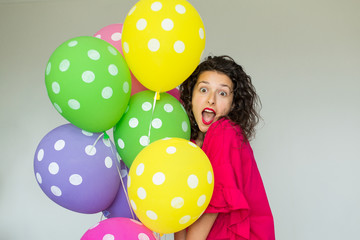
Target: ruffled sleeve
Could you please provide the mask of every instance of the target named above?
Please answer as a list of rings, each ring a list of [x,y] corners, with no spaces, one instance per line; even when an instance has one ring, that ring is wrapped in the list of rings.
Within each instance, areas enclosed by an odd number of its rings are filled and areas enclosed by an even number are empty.
[[[202,148],[209,158],[214,170],[214,190],[212,198],[205,212],[208,213],[220,213],[209,234],[208,239],[270,239],[275,239],[270,237],[258,238],[254,236],[259,234],[253,232],[253,224],[256,231],[262,231],[263,226],[258,227],[252,223],[253,216],[253,212],[257,213],[258,206],[253,206],[253,200],[262,206],[260,208],[264,207],[266,214],[271,213],[267,200],[266,194],[262,184],[261,178],[256,165],[250,145],[244,141],[239,126],[235,125],[226,119],[221,119],[211,125],[206,134]],[[262,191],[260,198],[256,191]],[[270,233],[259,233],[267,235]],[[249,186],[255,184],[254,186]]]
[[[233,166],[232,159],[240,159],[240,146],[237,142],[241,142],[241,136],[236,134],[237,132],[236,127],[231,125],[229,121],[221,120],[214,123],[207,132],[202,148],[210,160],[214,171],[214,190],[212,198],[206,212],[229,212],[238,209],[248,209],[249,207],[245,197],[244,198],[242,186],[243,179],[238,177],[238,171],[241,172],[240,165],[236,166]]]

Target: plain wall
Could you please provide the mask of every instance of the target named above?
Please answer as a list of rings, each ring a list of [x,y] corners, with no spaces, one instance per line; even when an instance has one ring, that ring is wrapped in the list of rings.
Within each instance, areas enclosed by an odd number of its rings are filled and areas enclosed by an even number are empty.
[[[304,0],[300,1],[284,0],[190,0],[204,21],[207,40],[205,54],[229,54],[241,64],[252,78],[263,105],[261,113],[264,120],[259,126],[256,138],[252,143],[256,159],[265,185],[275,221],[276,235],[278,240],[343,239],[357,239],[360,220],[360,173],[359,141],[360,129],[360,13],[360,0]],[[67,122],[52,106],[46,92],[44,74],[47,61],[54,50],[63,42],[77,36],[90,36],[103,27],[115,23],[123,23],[127,13],[136,1],[117,1],[113,0],[91,1],[2,1],[0,3],[0,124],[1,128],[0,207],[0,238],[16,240],[79,239],[86,230],[101,219],[101,214],[88,215],[72,212],[53,203],[41,190],[36,181],[33,171],[33,158],[38,142],[52,129]]]

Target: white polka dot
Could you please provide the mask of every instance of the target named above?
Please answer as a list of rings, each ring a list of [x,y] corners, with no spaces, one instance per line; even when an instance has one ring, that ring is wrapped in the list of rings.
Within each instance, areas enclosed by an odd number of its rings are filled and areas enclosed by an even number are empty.
[[[53,103],[54,106],[57,111],[61,114],[62,113],[62,109],[60,107],[57,103]]]
[[[144,199],[146,198],[146,192],[144,188],[140,187],[139,189],[138,187],[137,193],[138,197],[143,200]]]
[[[164,183],[165,181],[165,174],[161,172],[158,172],[154,174],[152,180],[155,185],[160,185]]]
[[[142,226],[144,225],[140,222],[136,220],[132,219],[130,219],[130,221]]]
[[[82,80],[86,83],[90,83],[94,81],[95,79],[95,74],[91,71],[87,71],[83,72],[82,76]]]
[[[147,212],[146,210],[146,215],[152,220],[157,220],[158,217],[156,213],[150,210],[148,210]]]
[[[51,192],[56,196],[61,196],[62,194],[62,192],[60,188],[56,186],[52,186],[51,188]]]
[[[84,134],[86,136],[93,136],[93,133],[83,130],[82,129],[82,134]]]
[[[184,14],[186,11],[185,7],[182,5],[179,4],[175,6],[176,11],[180,14]]]
[[[54,175],[58,173],[59,171],[59,165],[55,162],[53,162],[49,164],[48,169],[50,173]]]
[[[133,128],[137,127],[139,122],[137,118],[131,118],[129,121],[129,125],[132,129]]]
[[[124,42],[123,45],[123,50],[126,52],[124,53],[129,53],[129,46],[127,42]]]
[[[164,106],[164,110],[169,113],[171,113],[173,110],[173,106],[170,104],[165,104]]]
[[[144,30],[145,29],[147,25],[147,21],[144,19],[142,18],[138,20],[136,24],[136,28],[140,31]]]
[[[176,197],[174,198],[173,198],[171,202],[171,206],[176,209],[178,209],[182,207],[183,207],[184,203],[184,199],[180,197]]]
[[[200,39],[204,39],[205,35],[205,33],[203,28],[201,28],[200,27],[199,32]]]
[[[198,146],[194,143],[189,141],[189,143],[188,141],[189,145],[191,145],[193,147],[197,148]]]
[[[139,141],[142,146],[146,146],[149,145],[149,137],[147,136],[142,136],[139,140]]]
[[[111,143],[109,139],[107,139],[103,138],[103,142],[105,146],[110,147],[111,147]]]
[[[166,151],[168,154],[174,154],[176,151],[176,147],[171,146],[167,148]]]
[[[117,69],[116,65],[112,64],[110,64],[108,68],[109,73],[114,76],[116,76],[118,73],[118,67]]]
[[[156,11],[157,11],[161,10],[162,6],[161,2],[154,2],[151,6],[151,10]]]
[[[141,163],[137,166],[136,171],[136,175],[140,176],[141,175],[143,174],[145,167],[143,163]]]
[[[164,19],[161,23],[162,28],[166,31],[169,31],[173,29],[174,25],[173,21],[171,19],[165,18],[167,19]]]
[[[130,88],[129,85],[129,84],[126,80],[123,85],[123,89],[124,93],[128,93]]]
[[[69,48],[70,47],[73,47],[77,45],[79,43],[75,40],[74,40],[68,43]]]
[[[206,195],[201,195],[198,200],[197,203],[197,204],[199,207],[203,206],[206,200]]]
[[[111,168],[113,164],[113,162],[111,158],[112,157],[107,156],[105,159],[105,165],[107,168]]]
[[[155,119],[153,119],[152,124],[152,126],[156,129],[157,129],[161,128],[162,124],[162,123],[161,119],[157,118]]]
[[[54,149],[58,151],[62,150],[65,146],[65,141],[61,139],[61,140],[56,141],[54,145]]]
[[[124,149],[125,145],[123,140],[119,138],[117,142],[120,149]]]
[[[110,46],[108,46],[108,50],[112,55],[116,56],[118,54],[118,50],[117,50],[114,48]]]
[[[182,130],[185,132],[189,131],[188,130],[188,126],[187,122],[183,121],[182,124]]]
[[[113,91],[111,87],[105,87],[102,91],[102,92],[101,94],[104,99],[108,99],[112,97],[113,93]]]
[[[138,236],[138,240],[150,240],[150,238],[144,233],[140,233]]]
[[[137,6],[135,6],[131,8],[128,14],[129,15],[130,15],[135,11],[136,7]]]
[[[127,184],[128,189],[129,188],[131,184],[131,179],[130,175],[128,175]]]
[[[116,32],[111,35],[111,39],[114,41],[120,41],[122,37],[122,34],[120,32]]]
[[[179,53],[183,53],[185,49],[185,45],[182,41],[178,40],[180,41],[176,41],[174,44],[174,48],[175,52]]]
[[[85,153],[90,156],[92,156],[96,154],[96,150],[95,146],[91,145],[87,145],[85,148]]]
[[[72,185],[77,186],[81,184],[83,180],[81,176],[78,174],[74,174],[69,177],[69,181]]]
[[[152,106],[153,105],[149,102],[145,102],[142,104],[142,108],[144,111],[148,111],[151,110]]]
[[[51,71],[51,63],[50,61],[47,65],[46,70],[46,75],[49,75]]]
[[[38,161],[42,161],[44,156],[44,150],[42,149],[40,149],[37,154],[37,159]]]
[[[210,170],[207,174],[207,180],[209,184],[211,184],[213,180],[213,175]]]
[[[135,210],[136,212],[137,208],[137,207],[134,201],[133,200],[129,201],[131,202],[131,205],[134,211]]]
[[[190,175],[188,178],[187,182],[189,187],[192,189],[196,188],[198,185],[198,181],[199,183],[197,176],[193,175]]]
[[[183,217],[179,220],[180,225],[181,224],[185,224],[190,221],[191,217],[189,215],[187,215]]]
[[[42,179],[41,175],[37,172],[36,174],[36,178],[39,184],[42,184]]]
[[[114,235],[110,234],[105,234],[107,235],[103,235],[105,236],[101,239],[104,240],[115,240],[115,239]]]
[[[80,108],[80,104],[77,100],[73,99],[70,99],[68,102],[68,104],[71,109],[78,110]]]
[[[101,39],[101,34],[98,34],[94,37]]]
[[[68,70],[70,66],[70,61],[66,59],[65,59],[61,61],[59,67],[60,71],[63,72]]]
[[[160,47],[160,43],[159,40],[155,39],[150,39],[148,43],[148,47],[150,51],[154,52],[158,51]]]
[[[93,49],[92,49],[88,51],[88,57],[92,60],[99,60],[100,58],[100,53],[97,51]]]

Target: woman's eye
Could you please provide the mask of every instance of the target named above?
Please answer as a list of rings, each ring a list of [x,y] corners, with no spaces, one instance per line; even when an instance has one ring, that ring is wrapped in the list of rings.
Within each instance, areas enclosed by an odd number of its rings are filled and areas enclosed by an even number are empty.
[[[205,88],[200,88],[200,92],[205,93],[207,92],[207,89]]]
[[[224,97],[227,96],[227,93],[223,91],[220,91],[219,94],[220,95]]]

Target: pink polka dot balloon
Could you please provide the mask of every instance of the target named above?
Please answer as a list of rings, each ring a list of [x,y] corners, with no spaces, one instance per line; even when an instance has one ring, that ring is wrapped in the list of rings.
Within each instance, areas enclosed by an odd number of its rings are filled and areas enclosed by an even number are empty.
[[[118,164],[115,147],[109,139],[106,139],[98,133],[91,133],[80,129],[71,124],[65,124],[54,129],[47,134],[40,142],[36,150],[34,160],[34,171],[38,184],[46,195],[53,201],[61,206],[70,210],[82,213],[96,213],[108,208],[115,198],[119,188],[120,182],[120,178],[117,169]]]
[[[96,37],[104,40],[111,44],[123,55],[123,51],[121,45],[122,32],[123,24],[119,23],[115,24],[112,24],[104,27],[94,34],[94,37]]]
[[[123,55],[123,52],[121,44],[122,34],[123,24],[119,23],[115,24],[112,24],[104,27],[94,34],[93,36],[101,39],[106,41],[111,44]],[[147,88],[142,85],[130,71],[131,75],[132,86],[131,91],[131,95],[141,91],[147,90]]]
[[[157,240],[158,238],[154,235],[152,231],[147,228],[141,223],[135,220],[127,218],[111,218],[102,221],[98,223],[98,224],[91,228],[82,236],[81,240],[132,240],[130,239],[139,240]]]

